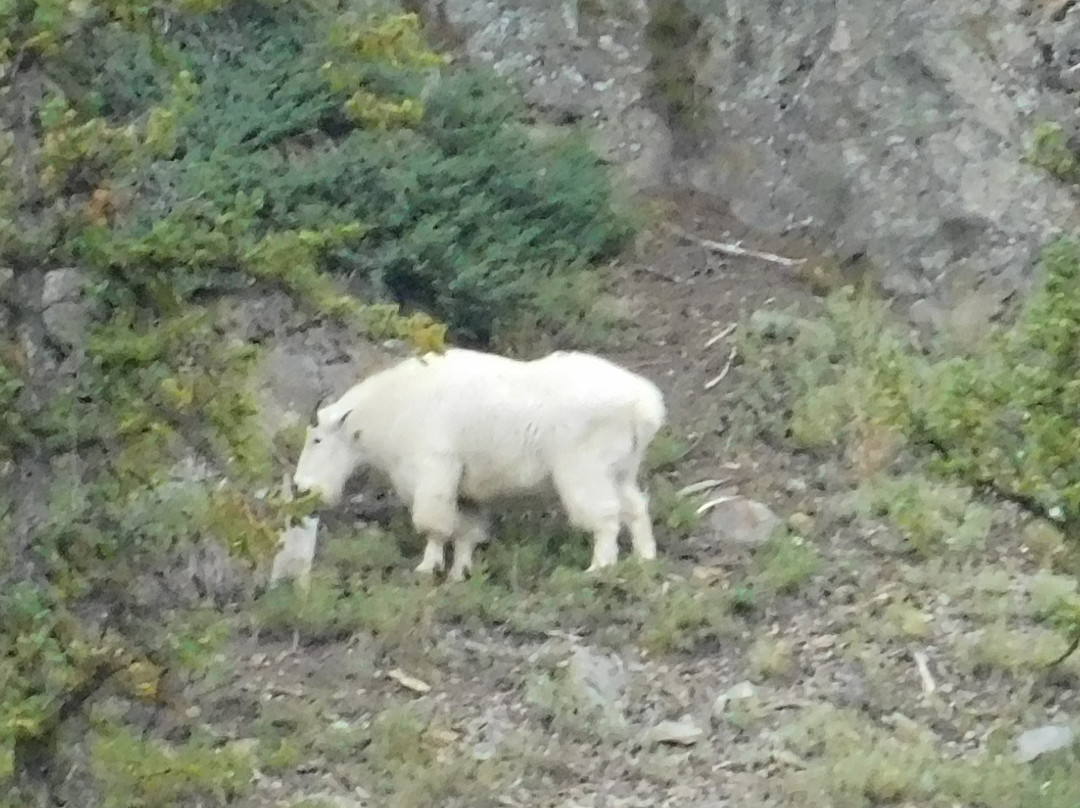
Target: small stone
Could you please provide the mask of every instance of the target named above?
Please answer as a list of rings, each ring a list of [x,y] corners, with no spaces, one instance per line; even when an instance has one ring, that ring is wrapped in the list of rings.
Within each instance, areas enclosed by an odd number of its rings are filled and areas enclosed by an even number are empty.
[[[810,535],[814,529],[815,520],[808,514],[801,512],[796,512],[789,517],[788,522],[789,526],[798,534],[804,536]]]
[[[750,699],[756,697],[757,691],[753,684],[747,681],[743,681],[730,688],[726,692],[719,695],[714,702],[712,709],[712,717],[714,721],[721,721],[728,704],[733,701],[738,701]]]
[[[54,343],[66,347],[74,347],[84,343],[91,323],[91,313],[87,303],[83,298],[83,274],[79,269],[66,268],[51,271],[45,274],[41,299],[42,317],[47,335]]]
[[[942,312],[936,305],[927,299],[923,298],[914,302],[909,308],[909,318],[912,324],[920,328],[935,330],[939,327],[942,321]]]
[[[677,721],[663,721],[653,727],[647,734],[648,742],[652,744],[670,743],[687,746],[694,744],[704,736],[704,731],[693,722],[688,714]]]
[[[1080,65],[1074,65],[1061,71],[1059,75],[1062,84],[1067,90],[1074,91],[1080,91]]]
[[[43,309],[58,303],[75,301],[81,296],[83,277],[82,273],[77,269],[71,268],[52,270],[45,275],[41,300]]]
[[[393,679],[403,686],[409,689],[422,694],[429,692],[432,688],[429,684],[399,669],[394,669],[387,674],[389,678]]]
[[[804,493],[808,490],[808,486],[806,482],[799,478],[792,478],[785,482],[784,488],[787,492],[793,494],[800,494]]]
[[[717,504],[710,513],[709,524],[721,539],[740,545],[753,547],[763,544],[769,537],[775,528],[781,524],[781,519],[763,504],[740,496],[737,496]]]
[[[273,561],[269,581],[270,587],[283,580],[296,580],[303,588],[307,586],[314,554],[319,521],[317,517],[305,517],[299,525],[287,528],[282,535],[280,548]]]
[[[1021,762],[1028,762],[1044,754],[1064,748],[1072,744],[1076,736],[1074,730],[1069,727],[1060,725],[1046,725],[1025,732],[1018,737],[1016,747],[1015,758]]]

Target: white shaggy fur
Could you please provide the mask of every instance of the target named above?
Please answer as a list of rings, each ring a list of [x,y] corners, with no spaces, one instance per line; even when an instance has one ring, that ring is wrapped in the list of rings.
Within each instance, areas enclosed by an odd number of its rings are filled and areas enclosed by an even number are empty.
[[[454,562],[449,578],[461,579],[471,564],[473,546],[488,540],[486,505],[518,494],[540,494],[553,486],[572,524],[593,534],[592,571],[616,563],[619,527],[627,525],[637,557],[655,559],[656,550],[647,499],[636,481],[645,450],[667,417],[662,394],[652,382],[595,355],[560,351],[529,362],[463,349],[450,349],[443,353],[410,358],[359,383],[335,402],[318,410],[293,477],[298,490],[317,492],[330,507],[339,503],[346,482],[362,465],[385,473],[399,497],[409,507],[415,528],[428,539],[418,572],[432,573],[444,565],[444,543],[454,541]]]

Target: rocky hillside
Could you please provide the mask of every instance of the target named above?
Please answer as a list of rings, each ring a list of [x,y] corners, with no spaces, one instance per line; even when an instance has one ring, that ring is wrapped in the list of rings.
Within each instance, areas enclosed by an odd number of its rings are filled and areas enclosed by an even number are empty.
[[[743,3],[702,0],[567,0],[563,3],[432,0],[428,5],[457,29],[469,57],[514,80],[530,104],[552,120],[585,122],[599,152],[624,165],[637,187],[691,189],[726,203],[743,224],[771,234],[796,233],[810,238],[854,276],[869,272],[886,293],[902,298],[909,316],[920,325],[984,325],[1012,295],[1030,290],[1033,258],[1049,237],[1075,226],[1077,211],[1068,159],[1056,178],[1053,170],[1075,139],[1076,92],[1080,89],[1080,13],[1071,2],[884,1]]]
[[[391,3],[252,0],[69,1],[15,0],[0,7],[0,806],[787,806],[952,805],[1075,808],[1080,795],[1076,730],[1080,655],[1066,655],[1080,631],[1080,473],[1076,462],[1080,247],[1072,240],[1080,164],[1071,124],[1076,13],[1072,3],[783,2],[438,0]],[[323,521],[311,589],[264,585],[280,532],[315,505],[290,498],[286,480],[312,405],[394,358],[452,342],[530,356],[561,346],[599,350],[662,384],[672,420],[651,449],[646,473],[662,558],[587,578],[588,542],[551,513],[505,513],[471,580],[458,585],[418,581],[411,571],[420,547],[397,503],[372,481]]]

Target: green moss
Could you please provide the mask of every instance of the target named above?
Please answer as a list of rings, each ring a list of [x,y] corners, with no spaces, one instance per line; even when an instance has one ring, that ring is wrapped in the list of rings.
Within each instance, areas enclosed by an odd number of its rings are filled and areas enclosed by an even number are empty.
[[[1064,181],[1072,182],[1077,179],[1078,159],[1076,152],[1065,142],[1063,126],[1055,122],[1045,122],[1038,125],[1033,132],[1031,145],[1026,156],[1027,161]]]

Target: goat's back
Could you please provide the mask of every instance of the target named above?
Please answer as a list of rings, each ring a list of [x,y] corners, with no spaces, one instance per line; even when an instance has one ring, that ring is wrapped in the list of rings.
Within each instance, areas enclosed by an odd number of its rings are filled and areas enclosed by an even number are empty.
[[[503,478],[511,489],[539,484],[559,458],[596,447],[606,455],[634,455],[652,438],[666,417],[661,392],[652,382],[603,358],[580,352],[557,352],[536,360],[524,361],[476,351],[452,348],[443,353],[414,357],[366,379],[350,395],[364,426],[369,449],[388,465],[401,462],[397,458],[451,455],[460,459],[479,492],[496,489]]]

